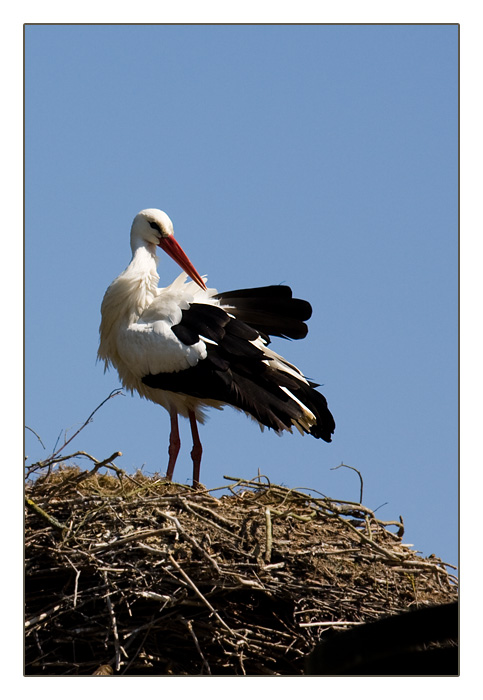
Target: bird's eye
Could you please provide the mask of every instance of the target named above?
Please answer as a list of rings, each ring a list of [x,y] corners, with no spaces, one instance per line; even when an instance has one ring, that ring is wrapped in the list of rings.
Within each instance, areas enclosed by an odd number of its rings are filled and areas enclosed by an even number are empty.
[[[161,234],[162,234],[161,229],[158,223],[153,221],[149,221],[149,225],[154,229],[155,229]]]

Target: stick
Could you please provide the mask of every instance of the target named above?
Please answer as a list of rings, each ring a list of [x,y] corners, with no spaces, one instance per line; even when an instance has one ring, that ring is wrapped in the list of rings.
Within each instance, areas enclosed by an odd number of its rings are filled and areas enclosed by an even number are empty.
[[[360,471],[353,467],[349,465],[347,465],[341,462],[341,464],[335,467],[331,468],[331,470],[336,470],[340,468],[341,467],[343,467],[351,469],[356,472],[359,476],[360,482],[360,496],[359,503],[362,503],[363,495],[363,481],[362,476]]]
[[[57,450],[53,453],[49,459],[42,462],[37,463],[39,467],[45,466],[49,463],[51,459],[56,457],[87,425],[91,422],[94,415],[107,401],[116,396],[122,394],[122,389],[116,389],[109,394],[109,396],[100,403],[89,416],[79,429]]]
[[[204,548],[199,545],[195,538],[188,534],[182,527],[179,521],[175,516],[171,516],[157,508],[156,509],[156,513],[160,515],[169,521],[175,524],[176,528],[180,534],[192,544],[210,563],[214,567],[218,574],[221,574],[221,572],[217,562],[208,554]]]
[[[226,630],[230,632],[234,636],[244,638],[244,637],[230,628],[224,621],[210,603],[201,592],[190,578],[176,561],[171,554],[168,554],[169,560],[193,590],[196,594],[211,611]]]
[[[202,668],[206,668],[209,675],[211,675],[211,670],[208,662],[204,656],[201,649],[197,638],[193,628],[191,620],[186,620],[185,618],[181,618],[182,622],[186,625],[195,643],[195,645],[200,655],[203,662]]]
[[[53,527],[58,530],[62,532],[66,530],[67,526],[59,521],[54,517],[50,515],[34,502],[33,500],[26,496],[25,499],[25,503],[27,507],[49,523]]]
[[[266,536],[266,549],[264,558],[266,563],[269,564],[271,560],[272,546],[273,538],[272,540],[273,534],[272,528],[271,513],[270,508],[267,506],[265,509]]]
[[[120,666],[121,648],[119,638],[116,618],[113,606],[110,597],[109,592],[106,595],[106,601],[108,608],[109,613],[111,620],[111,624],[113,632],[115,651],[115,670],[119,672]],[[106,571],[103,571],[103,576],[106,586],[109,587]]]

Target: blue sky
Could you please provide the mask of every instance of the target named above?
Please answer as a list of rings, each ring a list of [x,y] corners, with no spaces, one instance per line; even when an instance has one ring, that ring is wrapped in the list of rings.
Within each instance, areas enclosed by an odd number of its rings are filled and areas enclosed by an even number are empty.
[[[111,390],[120,386],[117,376],[96,363],[100,302],[107,286],[130,262],[129,229],[136,212],[145,207],[163,208],[173,220],[176,236],[198,269],[219,290],[284,282],[314,306],[308,337],[302,341],[274,341],[274,347],[321,385],[338,425],[331,445],[300,435],[277,437],[233,410],[213,411],[201,434],[204,449],[201,480],[209,488],[224,484],[223,475],[251,478],[260,470],[276,483],[316,489],[333,498],[357,500],[360,483],[352,470],[330,470],[344,461],[364,475],[364,503],[386,521],[404,517],[407,541],[427,556],[432,553],[455,565],[457,558],[457,396],[458,111],[457,26],[28,26],[26,35],[25,423],[39,434],[47,449],[27,430],[26,449],[30,462],[50,455],[61,431],[74,432]],[[115,462],[128,471],[165,472],[170,421],[162,408],[126,394],[110,400],[67,450],[84,450],[100,460],[119,449],[124,455]],[[189,483],[191,472],[189,425],[181,422],[182,444],[175,479]],[[169,283],[179,271],[164,255],[160,262],[161,284]]]

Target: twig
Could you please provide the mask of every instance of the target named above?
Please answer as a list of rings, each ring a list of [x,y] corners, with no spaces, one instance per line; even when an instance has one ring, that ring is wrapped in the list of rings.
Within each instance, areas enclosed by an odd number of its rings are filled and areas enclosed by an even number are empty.
[[[339,515],[335,515],[336,518],[341,521],[344,525],[352,530],[362,540],[368,544],[372,547],[377,551],[382,554],[388,559],[394,561],[401,561],[404,559],[404,555],[398,553],[396,554],[393,550],[392,552],[377,544],[370,538],[366,536],[356,528],[349,522],[340,516]]]
[[[69,439],[65,441],[63,445],[54,452],[48,459],[41,462],[37,463],[38,466],[45,466],[63,450],[69,443],[73,441],[78,434],[92,421],[93,417],[98,410],[108,401],[115,396],[122,395],[123,393],[121,389],[116,389],[110,393],[108,397],[101,402],[91,413],[82,425]]]
[[[266,563],[269,564],[271,560],[272,546],[272,537],[273,539],[272,530],[272,526],[270,506],[265,508],[266,539],[266,546],[264,558]]]
[[[178,496],[176,500],[183,508],[194,515],[198,518],[218,528],[223,532],[237,539],[241,540],[242,538],[232,531],[234,529],[234,525],[233,521],[227,519],[211,508],[207,507],[195,502],[188,504],[184,498]],[[199,512],[209,514],[209,517],[203,517]],[[215,501],[214,505],[218,505],[220,501]],[[227,526],[221,528],[220,523]]]
[[[40,443],[44,449],[46,449],[44,444],[40,437],[33,429],[28,426],[25,426],[26,429],[31,431],[37,438]]]
[[[53,607],[47,611],[40,614],[25,621],[25,628],[28,629],[34,625],[38,623],[43,621],[52,615],[52,614],[57,612],[62,609],[62,605],[60,604]]]
[[[41,517],[53,527],[58,530],[62,532],[66,530],[67,526],[59,521],[54,517],[50,515],[33,501],[30,497],[25,496],[25,502],[27,507]]]
[[[227,480],[237,482],[234,487],[242,485],[248,485],[253,488],[260,489],[270,489],[271,484],[269,479],[267,476],[259,474],[256,478],[256,480],[248,480],[241,478],[224,475],[223,478]],[[267,484],[262,483],[259,479],[264,478],[267,480]],[[231,489],[231,487],[227,487]]]
[[[299,623],[299,627],[329,627],[331,628],[339,626],[344,626],[344,627],[361,625],[365,623],[358,621],[340,621],[335,621],[316,622],[304,623]]]
[[[209,664],[204,655],[201,649],[196,635],[193,629],[193,626],[191,620],[187,620],[182,617],[181,620],[187,627],[194,641],[196,647],[201,658],[203,663],[201,668],[206,668],[208,674],[211,675],[211,670]]]
[[[93,552],[104,553],[115,548],[121,547],[129,543],[139,541],[145,539],[162,535],[165,535],[170,532],[174,532],[176,528],[165,527],[154,529],[144,531],[138,531],[132,535],[124,537],[109,543],[96,545],[90,550]]]
[[[335,467],[331,468],[331,470],[336,470],[342,467],[348,468],[354,471],[359,475],[360,483],[360,494],[359,503],[362,503],[363,497],[363,479],[360,471],[353,467],[352,466],[341,463],[341,464]]]
[[[78,586],[78,582],[80,577],[81,571],[78,569],[76,567],[72,562],[68,556],[66,554],[66,559],[72,567],[76,573],[75,583],[74,586],[74,591],[73,606],[75,609],[77,604]]]
[[[170,515],[159,509],[155,509],[157,513],[167,520],[173,523],[176,527],[177,531],[197,549],[210,563],[215,569],[219,573],[221,573],[218,564],[206,551],[203,547],[201,547],[194,537],[188,534],[181,525],[179,521],[176,517]]]
[[[224,621],[210,603],[201,592],[191,579],[177,562],[171,554],[168,554],[169,560],[196,594],[210,610],[215,616],[223,627],[233,635],[239,637],[243,638],[243,636],[238,633],[230,628]]]
[[[118,634],[117,623],[113,605],[108,591],[106,597],[106,601],[111,621],[111,625],[113,633],[115,650],[115,670],[119,671],[120,667],[121,655],[121,647]],[[106,572],[103,570],[102,574],[107,588],[109,589],[109,584]]]

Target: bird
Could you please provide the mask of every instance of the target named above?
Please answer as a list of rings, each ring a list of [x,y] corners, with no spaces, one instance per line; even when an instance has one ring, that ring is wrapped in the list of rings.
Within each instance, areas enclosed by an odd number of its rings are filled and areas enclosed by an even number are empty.
[[[272,336],[302,340],[308,333],[307,321],[313,312],[307,301],[293,297],[291,288],[286,285],[274,285],[222,292],[206,287],[207,277],[200,275],[174,236],[173,222],[163,210],[148,208],[139,212],[133,220],[130,236],[132,255],[129,265],[109,286],[102,301],[98,357],[104,364],[104,372],[112,366],[116,370],[125,389],[164,407],[170,415],[170,432],[166,480],[171,482],[180,447],[178,416],[189,419],[193,442],[191,453],[193,468],[192,486],[199,487],[202,448],[197,423],[204,424],[208,408],[222,409],[226,405],[244,412],[258,423],[262,430],[266,427],[280,434],[297,430],[330,443],[336,425],[324,396],[316,390],[319,385],[306,378],[300,370],[269,347]],[[184,271],[167,287],[158,287],[158,247],[172,258]]]

